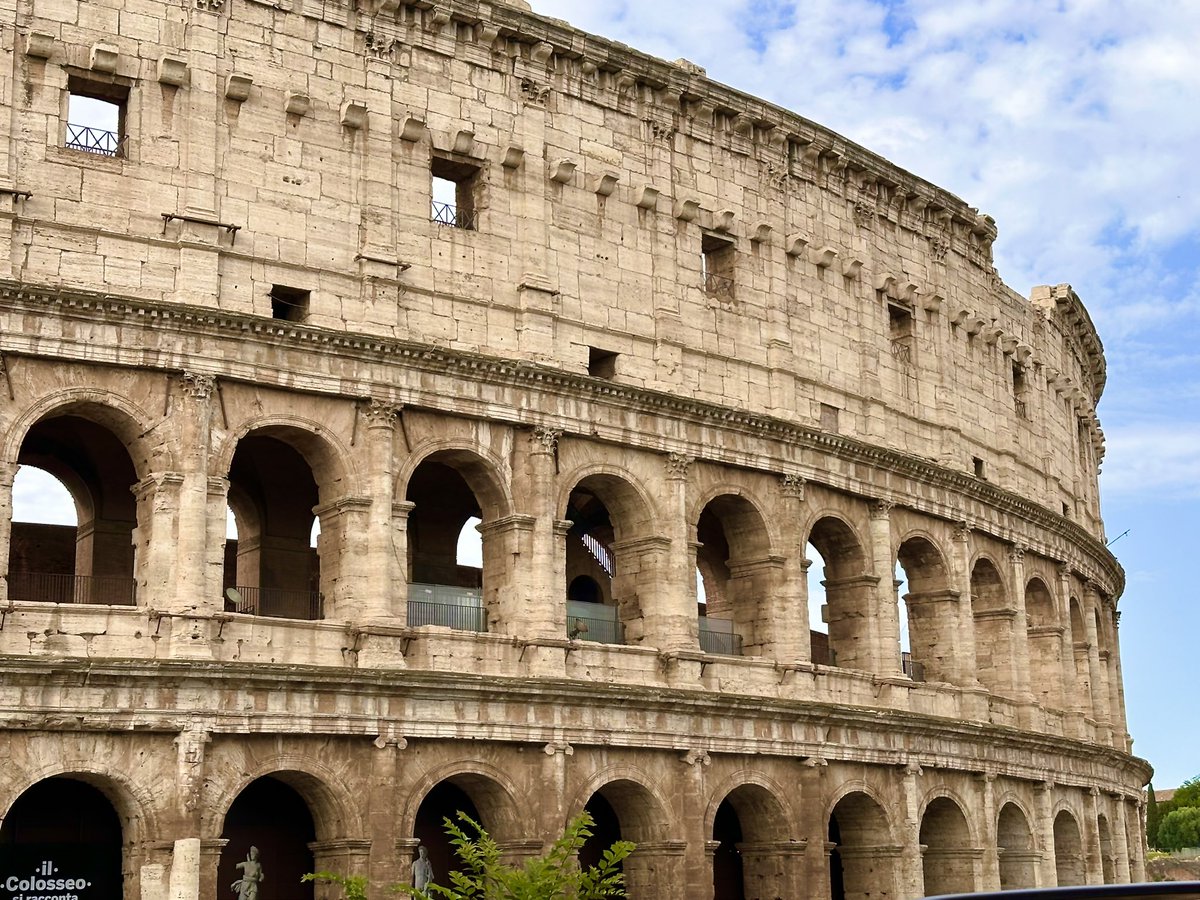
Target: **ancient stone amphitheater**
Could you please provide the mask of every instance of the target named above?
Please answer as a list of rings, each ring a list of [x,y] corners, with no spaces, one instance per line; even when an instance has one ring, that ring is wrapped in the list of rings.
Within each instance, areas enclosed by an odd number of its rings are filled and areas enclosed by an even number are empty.
[[[696,64],[661,61],[510,3],[460,0],[0,0],[0,352],[0,895],[175,900],[226,897],[251,844],[261,848],[263,900],[314,896],[298,875],[315,868],[370,875],[376,896],[407,876],[419,841],[443,880],[450,863],[439,821],[459,809],[478,817],[515,861],[539,852],[583,808],[599,823],[583,858],[619,835],[639,845],[624,867],[633,898],[907,899],[947,891],[1142,879],[1145,763],[1129,753],[1115,612],[1124,574],[1105,547],[1096,482],[1104,441],[1093,410],[1106,381],[1102,347],[1085,309],[1067,284],[1016,295],[991,267],[995,223],[956,197],[804,118],[709,80]],[[29,468],[52,474],[74,497],[76,525],[39,524],[11,503]]]

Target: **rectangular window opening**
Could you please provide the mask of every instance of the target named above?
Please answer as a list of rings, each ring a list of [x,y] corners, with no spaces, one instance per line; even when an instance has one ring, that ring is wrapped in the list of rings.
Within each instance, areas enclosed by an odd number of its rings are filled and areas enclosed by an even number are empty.
[[[912,311],[906,307],[891,302],[887,303],[889,336],[893,356],[899,361],[906,364],[912,362],[915,322]]]
[[[973,466],[974,476],[981,480],[986,480],[986,473],[984,460],[978,457],[973,457]]]
[[[701,247],[702,255],[701,262],[704,292],[709,296],[720,299],[732,300],[734,295],[735,244],[730,240],[713,234],[703,234]]]
[[[124,85],[91,80],[71,74],[68,78],[68,101],[66,134],[64,144],[65,148],[111,157],[124,157],[126,112],[129,89]]]
[[[616,367],[619,354],[611,351],[607,351],[594,347],[589,347],[588,374],[593,377],[607,379],[613,379],[617,372]]]
[[[823,403],[820,406],[820,426],[822,430],[832,433],[838,433],[839,425],[839,408]]]
[[[1012,367],[1012,380],[1015,410],[1018,417],[1025,419],[1029,418],[1027,399],[1028,393],[1028,384],[1023,367],[1014,361]]]
[[[437,157],[431,160],[431,220],[437,224],[471,230],[476,229],[476,192],[478,188],[480,167],[472,163]]]
[[[280,320],[295,322],[304,322],[308,317],[311,292],[280,285],[274,285],[270,293],[272,313],[272,318]]]

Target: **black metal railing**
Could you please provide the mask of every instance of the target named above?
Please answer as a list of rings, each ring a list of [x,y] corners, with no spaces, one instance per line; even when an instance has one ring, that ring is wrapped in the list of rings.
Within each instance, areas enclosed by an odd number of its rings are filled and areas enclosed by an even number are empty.
[[[22,572],[11,572],[8,577],[9,600],[74,604],[113,605],[134,605],[136,598],[136,581],[131,578],[108,576],[84,576],[59,574]]]
[[[734,280],[730,277],[710,272],[705,272],[703,278],[704,291],[707,295],[715,298],[728,300],[733,298],[734,292]]]
[[[432,625],[448,627],[455,630],[481,632],[487,632],[487,617],[484,609],[478,606],[469,606],[410,599],[407,604],[408,626],[413,627]]]
[[[699,621],[699,641],[701,650],[706,653],[721,655],[736,656],[743,656],[743,642],[741,636],[733,631],[733,624],[731,620],[705,616],[700,616]]]
[[[566,632],[569,639],[611,644],[624,644],[625,640],[623,624],[615,619],[607,618],[597,618],[582,616],[568,616]]]
[[[323,593],[301,590],[262,588],[254,586],[236,586],[238,597],[234,604],[234,612],[260,616],[306,620],[318,620],[323,618]]]
[[[915,682],[925,682],[925,670],[923,664],[912,659],[910,654],[906,652],[902,654],[902,672]]]
[[[72,149],[113,157],[121,155],[123,141],[118,132],[100,129],[87,126],[68,124],[65,146]]]
[[[465,210],[455,204],[445,203],[433,199],[431,206],[431,221],[443,225],[465,229],[475,229],[475,216],[473,211]]]
[[[910,344],[902,340],[891,340],[891,351],[894,358],[903,365],[911,364],[912,360],[912,349]]]

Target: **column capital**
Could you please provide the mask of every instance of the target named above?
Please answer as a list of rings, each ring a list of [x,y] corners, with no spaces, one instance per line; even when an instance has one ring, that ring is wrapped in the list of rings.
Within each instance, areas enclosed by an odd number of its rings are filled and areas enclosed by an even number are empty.
[[[1023,564],[1027,549],[1025,545],[1017,543],[1008,548],[1008,558],[1011,564]]]
[[[885,499],[877,499],[870,502],[869,510],[870,518],[877,520],[885,519],[889,518],[891,512],[897,504],[894,501]]]
[[[803,502],[806,483],[806,479],[797,474],[791,473],[786,473],[780,476],[779,488],[782,495],[786,497],[792,497]]]
[[[954,541],[965,542],[969,540],[973,529],[969,522],[963,520],[953,524],[953,528],[952,537]]]
[[[694,461],[694,458],[677,452],[672,452],[667,454],[665,461],[667,479],[672,480],[687,480],[690,467]]]
[[[554,454],[557,450],[558,443],[563,434],[562,430],[543,426],[534,426],[531,432],[531,440],[532,448],[535,453],[548,454]]]
[[[404,405],[374,398],[364,398],[366,406],[361,407],[369,427],[375,427],[392,428]]]
[[[216,385],[216,377],[208,374],[190,372],[185,370],[181,375],[180,380],[184,395],[196,400],[209,400]]]

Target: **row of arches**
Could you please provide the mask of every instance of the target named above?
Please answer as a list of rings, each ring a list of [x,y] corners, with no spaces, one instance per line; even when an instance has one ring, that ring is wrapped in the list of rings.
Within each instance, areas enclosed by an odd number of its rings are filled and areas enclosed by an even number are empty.
[[[948,523],[822,488],[763,473],[748,473],[677,457],[618,452],[540,429],[531,436],[508,429],[482,442],[478,432],[498,429],[415,413],[408,437],[397,436],[397,411],[349,412],[352,433],[365,417],[365,450],[352,450],[328,428],[293,418],[264,416],[217,442],[204,473],[162,471],[159,456],[187,456],[187,447],[153,448],[120,406],[69,400],[36,418],[9,448],[17,465],[39,469],[57,478],[70,494],[77,522],[72,534],[13,522],[9,536],[7,589],[11,600],[163,604],[136,591],[193,593],[179,602],[219,604],[228,611],[303,619],[383,616],[407,624],[518,633],[542,631],[576,639],[757,656],[985,688],[998,695],[1084,715],[1124,734],[1114,603],[1065,568]],[[179,574],[175,550],[183,542],[196,549]],[[809,605],[825,611],[815,629],[808,628]],[[185,424],[201,414],[183,403],[178,412]],[[222,539],[225,509],[237,538]]]
[[[713,797],[705,825],[708,878],[701,879],[705,900],[738,900],[774,896],[804,896],[814,900],[856,900],[971,892],[992,886],[1007,889],[1129,880],[1131,835],[1114,838],[1113,825],[1102,811],[1095,818],[1098,860],[1089,859],[1086,833],[1077,814],[1060,800],[1044,834],[1035,834],[1036,815],[1012,798],[1002,803],[985,837],[954,796],[936,793],[919,812],[916,853],[920,872],[908,872],[905,828],[872,791],[851,785],[837,793],[822,815],[824,838],[813,856],[809,839],[795,833],[793,804],[770,786],[750,780]],[[445,885],[459,864],[442,823],[467,815],[495,837],[509,862],[542,852],[545,843],[504,784],[479,772],[460,772],[433,783],[413,805],[414,810],[392,850],[389,868],[380,861],[389,855],[355,833],[356,811],[338,809],[328,786],[304,771],[283,770],[256,777],[240,789],[225,809],[209,811],[215,834],[204,838],[201,881],[223,888],[241,877],[238,866],[254,849],[266,876],[258,892],[261,900],[313,897],[313,886],[300,880],[305,873],[330,869],[379,877],[385,871],[408,881],[417,847],[425,847],[437,881]],[[35,782],[5,810],[0,828],[0,851],[6,875],[79,880],[105,897],[136,896],[135,837],[147,838],[146,827],[116,781],[91,773],[67,773]],[[684,852],[658,790],[631,778],[617,777],[595,786],[580,805],[596,823],[579,856],[581,865],[593,865],[615,840],[631,840],[640,846],[623,864],[631,898],[667,896],[659,879],[669,876],[670,856]]]

